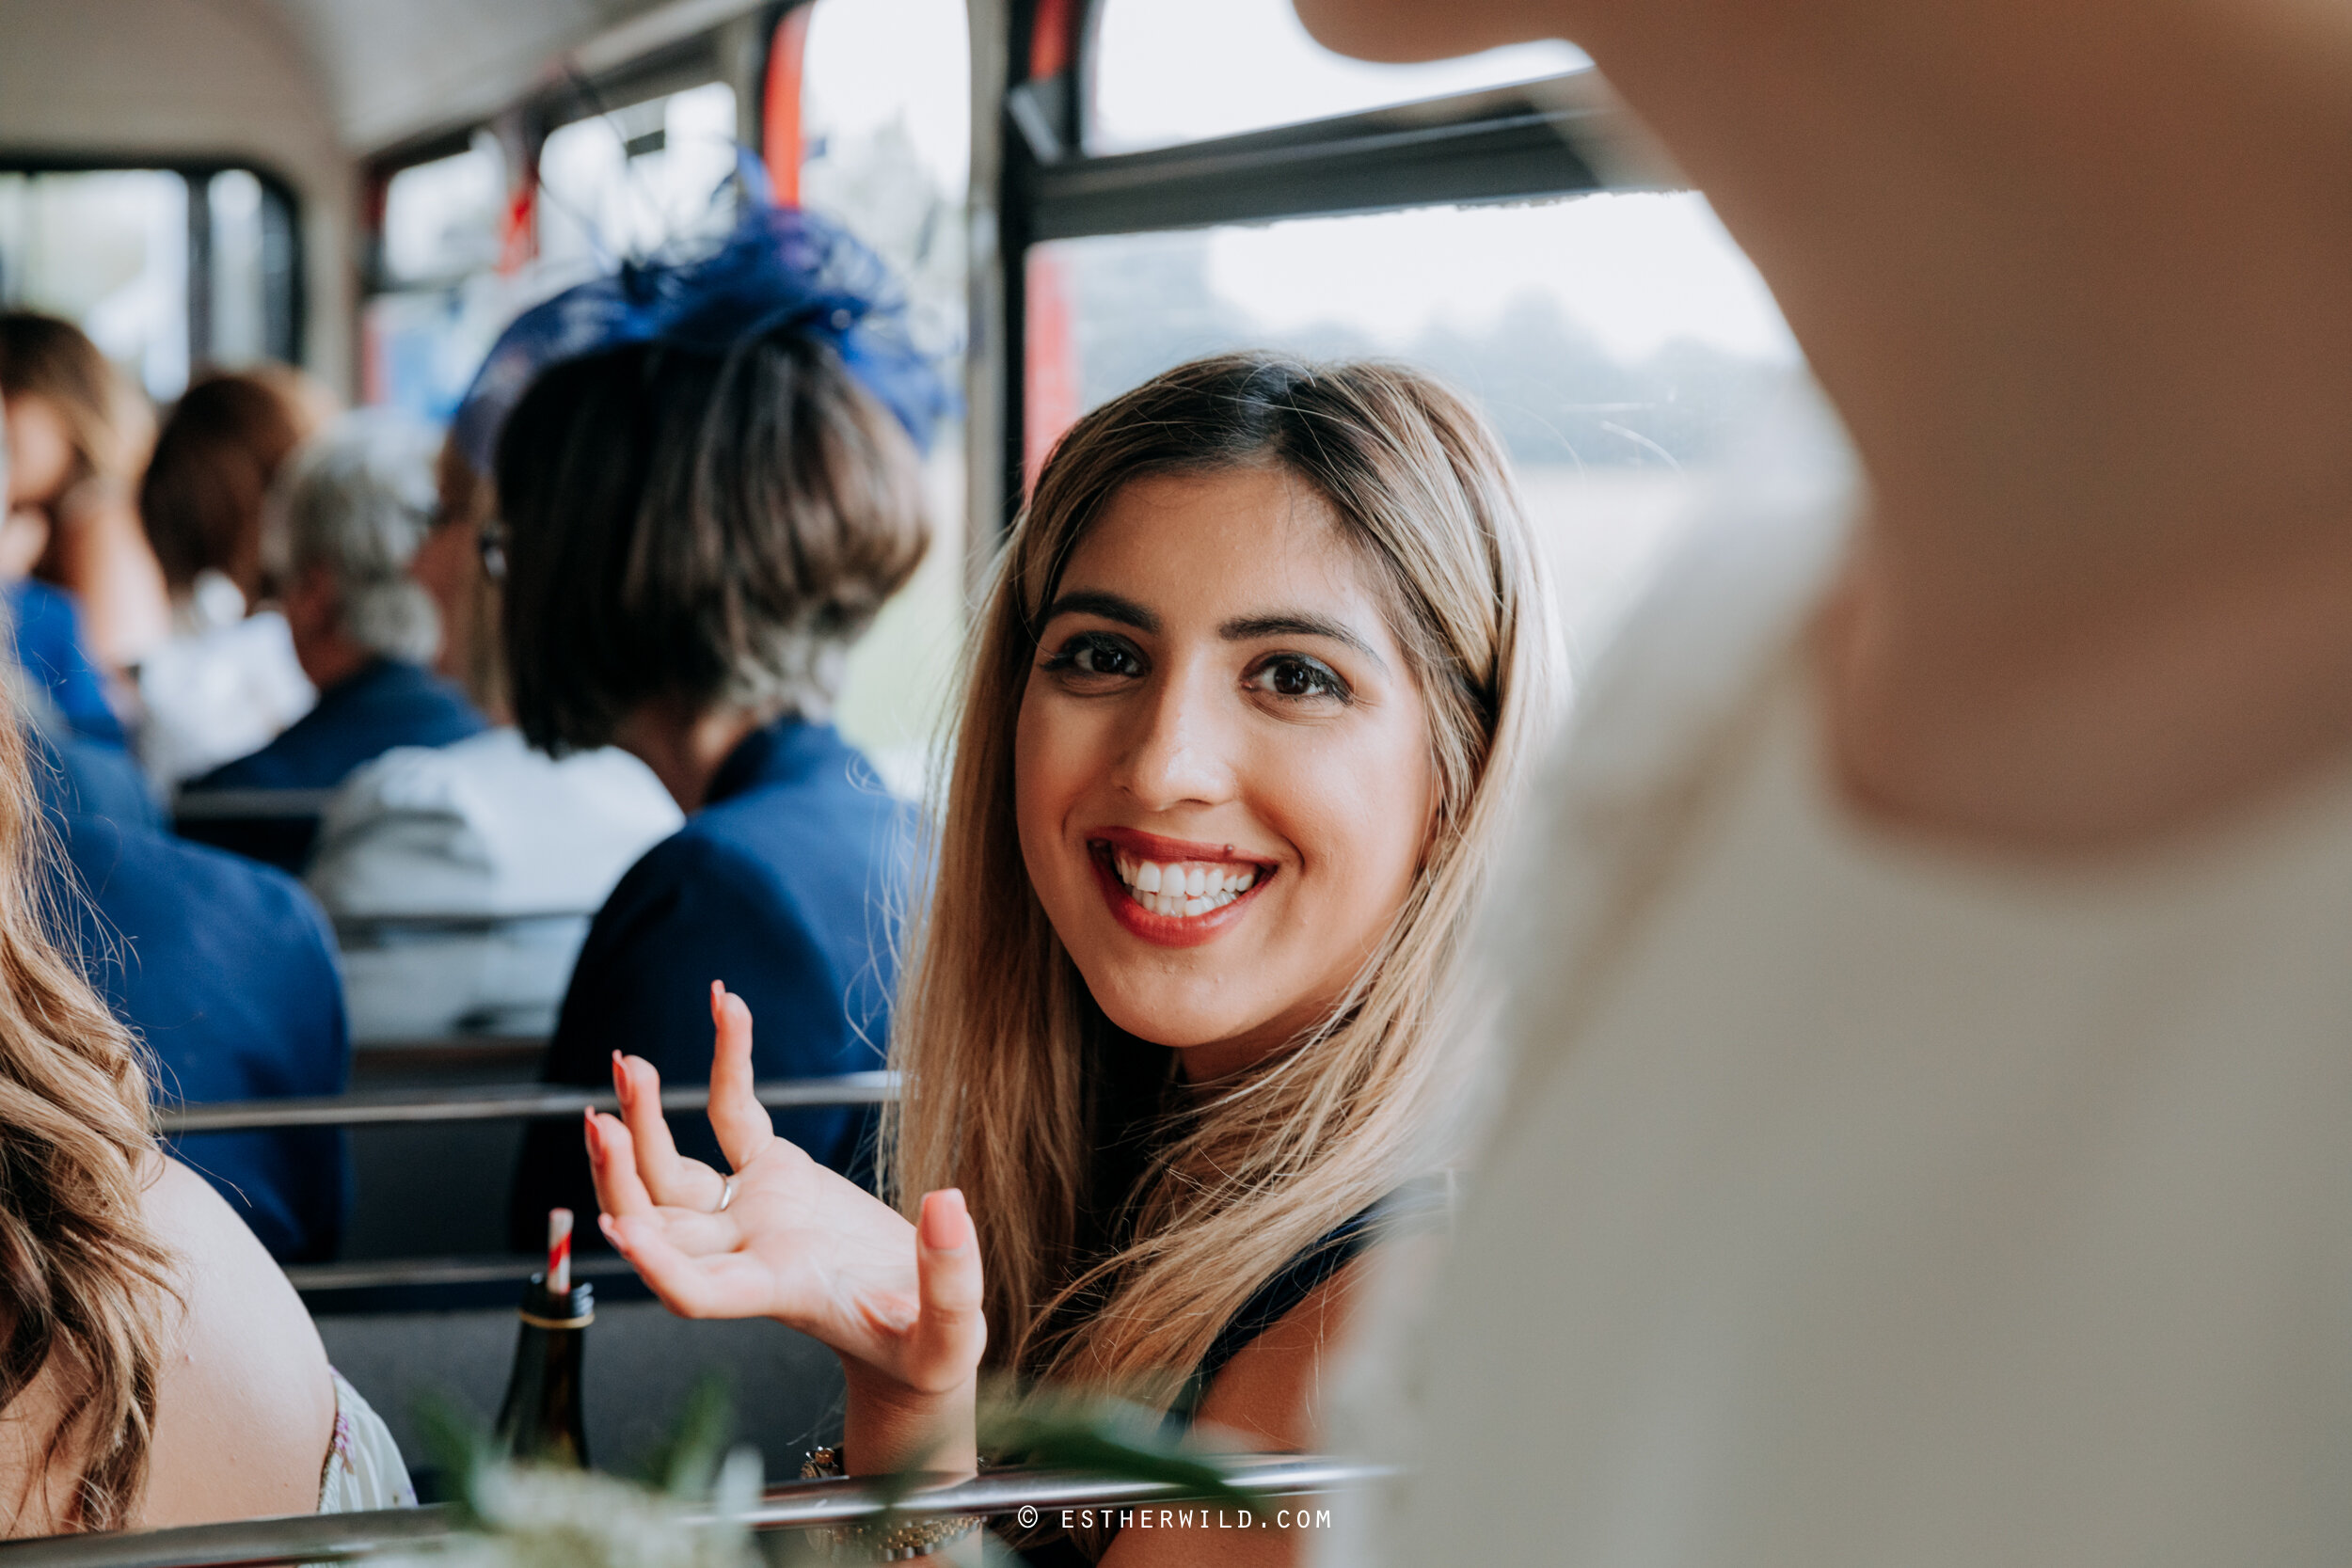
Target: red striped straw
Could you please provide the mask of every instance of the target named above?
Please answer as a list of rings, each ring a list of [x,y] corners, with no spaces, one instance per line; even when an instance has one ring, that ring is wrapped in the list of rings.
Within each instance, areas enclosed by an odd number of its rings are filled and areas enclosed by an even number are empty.
[[[548,1291],[556,1295],[565,1295],[569,1292],[571,1276],[571,1239],[574,1219],[573,1212],[567,1209],[558,1208],[549,1212],[548,1228],[548,1262],[546,1275]]]

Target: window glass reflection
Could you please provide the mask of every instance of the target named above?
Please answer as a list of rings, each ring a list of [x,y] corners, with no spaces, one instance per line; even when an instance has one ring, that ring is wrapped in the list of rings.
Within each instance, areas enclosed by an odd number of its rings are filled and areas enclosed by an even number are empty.
[[[1411,65],[1379,65],[1344,58],[1316,44],[1299,23],[1288,0],[1104,0],[1093,40],[1085,143],[1089,153],[1125,152],[1205,139],[1549,76],[1590,66],[1582,51],[1557,41],[1510,46],[1455,59]]]
[[[966,268],[962,217],[970,163],[970,69],[963,0],[818,0],[810,19],[803,67],[803,202],[841,220],[886,258],[908,283],[916,332],[928,349],[952,362],[965,341]],[[918,789],[930,738],[944,712],[962,620],[965,499],[961,429],[950,423],[938,430],[924,471],[934,528],[933,545],[916,577],[884,608],[873,630],[854,645],[837,721],[901,793]]]
[[[1436,371],[1479,401],[1512,451],[1529,502],[1550,547],[1574,642],[1586,652],[1680,518],[1698,479],[1726,457],[1744,424],[1804,373],[1800,355],[1763,283],[1697,195],[1619,194],[1515,207],[1444,209],[1057,243],[1032,252],[1027,424],[1032,472],[1054,436],[1087,408],[1187,357],[1217,350],[1265,345],[1316,356],[1393,356]]]
[[[560,267],[576,261],[607,269],[625,257],[656,253],[670,246],[723,234],[733,221],[732,198],[716,199],[734,168],[738,120],[734,88],[723,83],[711,83],[564,125],[548,135],[540,155],[539,252],[543,264]]]
[[[130,372],[154,399],[175,398],[186,384],[190,371],[188,188],[180,173],[150,169],[119,169],[84,172],[0,173],[0,305],[42,311],[75,322],[108,356]]]
[[[502,221],[507,206],[508,175],[498,141],[487,131],[477,132],[466,150],[398,170],[388,184],[383,227],[383,266],[389,278],[402,282],[447,281],[495,264],[500,255]]]

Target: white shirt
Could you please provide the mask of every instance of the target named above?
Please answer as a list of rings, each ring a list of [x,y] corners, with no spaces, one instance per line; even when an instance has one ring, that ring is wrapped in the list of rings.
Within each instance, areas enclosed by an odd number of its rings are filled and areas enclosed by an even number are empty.
[[[444,748],[397,748],[355,772],[328,805],[308,882],[338,924],[354,1037],[361,1040],[432,1038],[458,1032],[543,1033],[550,1027],[590,917],[636,859],[680,826],[683,815],[648,768],[612,748],[555,760],[530,749],[513,728],[498,728]]]
[[[247,616],[241,591],[221,573],[199,573],[193,594],[174,607],[172,635],[142,658],[138,678],[143,717],[135,739],[141,767],[166,794],[182,782],[262,749],[314,705],[317,694],[295,657],[289,628],[281,614],[267,609]]]
[[[1328,1560],[1352,1563],[1555,1562],[1630,1568],[2336,1564],[2352,1556],[2352,764],[2284,805],[2159,857],[2071,875],[1979,865],[1888,840],[1850,818],[1822,775],[1816,707],[1795,640],[1820,596],[1847,503],[1769,487],[1696,542],[1597,683],[1533,827],[1532,869],[1494,927],[1518,987],[1507,1028],[1514,1075],[1451,1257],[1417,1316],[1388,1323],[1357,1391],[1356,1436],[1417,1471],[1345,1512]]]

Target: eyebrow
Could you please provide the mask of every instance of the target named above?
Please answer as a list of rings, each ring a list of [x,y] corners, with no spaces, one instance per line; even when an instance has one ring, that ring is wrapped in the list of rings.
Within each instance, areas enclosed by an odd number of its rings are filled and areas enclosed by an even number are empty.
[[[1327,639],[1354,650],[1386,672],[1387,663],[1373,646],[1340,621],[1310,612],[1291,610],[1231,619],[1218,627],[1220,639],[1232,643],[1272,637],[1299,636]],[[1121,595],[1105,591],[1083,590],[1058,595],[1038,619],[1041,627],[1066,614],[1091,615],[1157,635],[1163,624],[1153,611]]]
[[[1037,622],[1040,628],[1065,614],[1089,614],[1127,626],[1148,633],[1157,633],[1161,628],[1160,619],[1146,608],[1119,594],[1102,591],[1078,591],[1059,595],[1046,607]]]
[[[1293,636],[1315,637],[1333,641],[1352,649],[1386,672],[1386,662],[1370,643],[1338,620],[1308,612],[1287,611],[1229,620],[1218,628],[1223,641],[1241,641],[1271,637]]]

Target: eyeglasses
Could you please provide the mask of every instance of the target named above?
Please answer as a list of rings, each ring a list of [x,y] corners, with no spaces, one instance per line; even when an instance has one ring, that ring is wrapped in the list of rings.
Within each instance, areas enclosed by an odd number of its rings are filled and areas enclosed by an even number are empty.
[[[484,572],[486,578],[493,582],[502,582],[507,569],[506,545],[508,537],[505,525],[496,517],[485,520],[478,531],[477,545]]]

